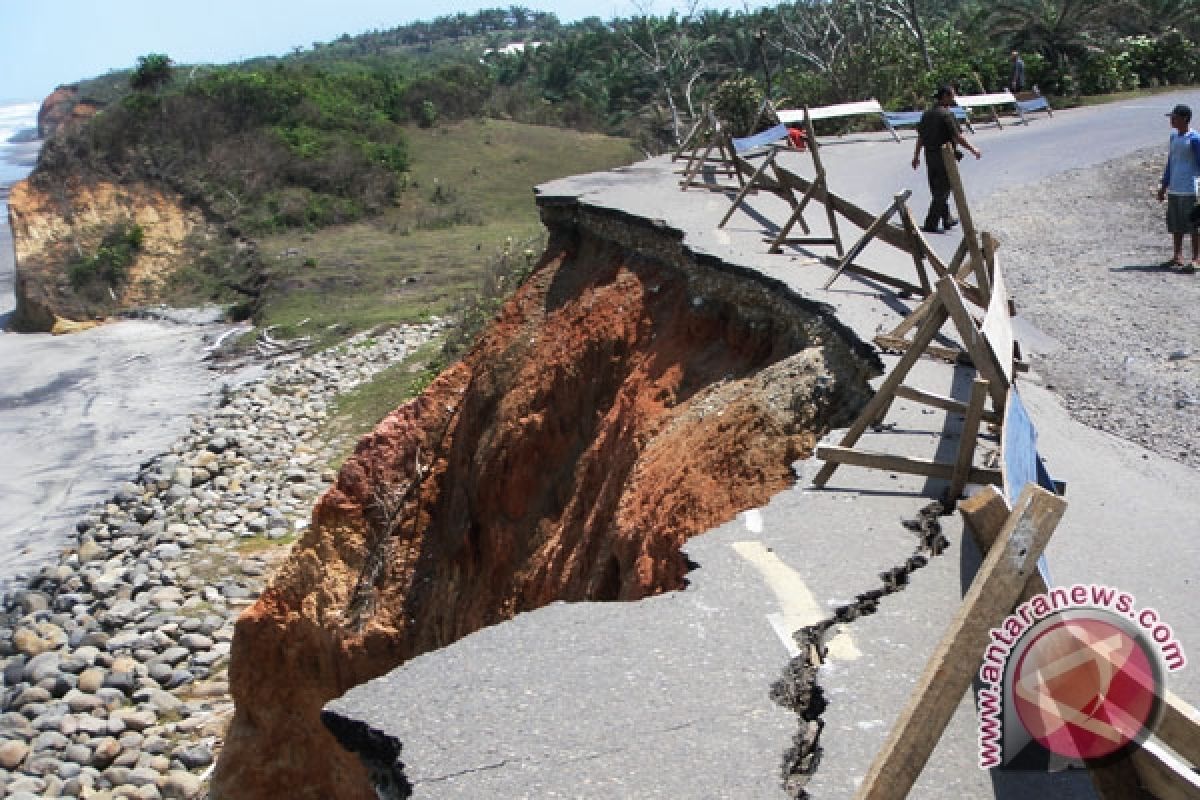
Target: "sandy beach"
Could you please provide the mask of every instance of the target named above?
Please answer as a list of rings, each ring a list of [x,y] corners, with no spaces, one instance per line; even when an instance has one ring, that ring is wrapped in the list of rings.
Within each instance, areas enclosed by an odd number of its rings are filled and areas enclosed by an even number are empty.
[[[54,556],[67,544],[77,516],[89,506],[107,499],[116,484],[134,476],[140,464],[168,448],[185,431],[190,414],[212,407],[221,386],[232,378],[210,369],[202,360],[208,345],[229,327],[217,322],[217,311],[180,313],[181,322],[128,320],[68,336],[0,332],[0,441],[5,458],[0,459],[0,588],[7,587],[15,576]],[[14,258],[6,204],[0,203],[0,322],[7,322],[15,306],[13,291]]]

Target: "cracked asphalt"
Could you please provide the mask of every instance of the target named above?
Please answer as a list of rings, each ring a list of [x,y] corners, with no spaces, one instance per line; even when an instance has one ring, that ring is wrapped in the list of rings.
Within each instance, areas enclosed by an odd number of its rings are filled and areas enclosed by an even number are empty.
[[[686,553],[696,565],[686,589],[636,603],[554,604],[479,632],[414,660],[332,702],[328,709],[397,738],[415,798],[783,798],[783,756],[797,730],[796,716],[773,702],[769,693],[795,649],[786,636],[807,612],[824,615],[880,583],[879,573],[903,563],[913,553],[914,535],[900,524],[941,493],[941,482],[842,466],[822,491],[810,487],[819,463],[798,462],[796,486],[688,543]],[[1200,647],[1200,617],[1194,610],[1196,564],[1200,564],[1200,495],[1194,491],[1198,470],[1073,420],[1034,372],[1021,382],[1022,397],[1039,432],[1039,448],[1056,478],[1067,481],[1068,510],[1046,552],[1055,583],[1098,582],[1122,588],[1167,619],[1185,648]],[[881,600],[878,611],[845,627],[846,646],[819,671],[825,700],[823,758],[806,790],[816,799],[852,796],[963,595],[979,559],[955,514],[941,519],[948,550],[912,575],[907,588]],[[653,159],[622,171],[574,177],[540,187],[543,195],[577,197],[580,203],[655,219],[685,232],[685,247],[784,282],[798,294],[831,304],[864,341],[896,324],[910,305],[867,281],[844,275],[828,292],[820,288],[831,273],[808,253],[765,254],[763,222],[787,218],[782,200],[760,194],[751,201],[755,214],[736,214],[725,230],[715,227],[730,201],[718,193],[678,190],[669,160]],[[1198,104],[1200,92],[1179,92],[1107,106],[1061,112],[1022,127],[981,127],[973,139],[985,156],[963,168],[968,195],[974,202],[1072,170],[1094,167],[1165,141],[1161,113],[1176,102]],[[1078,773],[1011,773],[978,769],[975,707],[967,695],[911,794],[923,798],[1091,798],[1086,778]],[[882,211],[897,190],[912,187],[914,214],[928,201],[923,176],[908,169],[912,144],[864,136],[829,143],[823,151],[832,189],[868,209]],[[954,446],[960,419],[898,400],[887,418],[895,427],[863,436],[862,447],[925,457]],[[933,392],[964,396],[970,371],[922,358],[908,382]],[[913,270],[909,256],[872,243],[860,263],[907,278]],[[1200,680],[1194,668],[1171,675],[1170,689],[1187,700],[1200,703]],[[934,244],[948,259],[959,237],[940,236]],[[1018,317],[1016,330],[1036,339],[1038,334]],[[805,587],[812,603],[794,600],[797,585]],[[787,154],[802,175],[806,156]],[[819,235],[823,213],[808,216]]]

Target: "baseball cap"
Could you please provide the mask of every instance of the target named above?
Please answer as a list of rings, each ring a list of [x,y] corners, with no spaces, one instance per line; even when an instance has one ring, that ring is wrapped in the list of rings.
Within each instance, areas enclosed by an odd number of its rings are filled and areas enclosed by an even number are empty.
[[[1166,116],[1178,116],[1187,118],[1191,118],[1192,114],[1192,110],[1189,106],[1182,104],[1178,104],[1171,111],[1166,114]]]

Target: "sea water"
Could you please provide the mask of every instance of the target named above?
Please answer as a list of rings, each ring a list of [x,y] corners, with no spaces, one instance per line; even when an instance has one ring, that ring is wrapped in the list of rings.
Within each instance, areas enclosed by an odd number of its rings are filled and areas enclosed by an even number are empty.
[[[211,320],[202,325],[128,320],[69,335],[0,333],[0,590],[11,589],[20,578],[73,544],[74,524],[86,509],[111,497],[117,483],[135,478],[140,464],[167,450],[186,430],[191,415],[212,406],[222,384],[242,378],[212,371],[203,360],[209,346],[229,328]],[[14,257],[7,205],[9,186],[25,177],[35,164],[40,145],[34,134],[39,103],[0,103],[0,328],[10,321],[14,307]]]

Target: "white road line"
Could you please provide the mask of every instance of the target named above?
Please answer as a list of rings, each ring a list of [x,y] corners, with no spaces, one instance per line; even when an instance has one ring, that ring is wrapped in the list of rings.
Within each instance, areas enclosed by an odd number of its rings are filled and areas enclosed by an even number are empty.
[[[797,572],[789,567],[760,541],[743,541],[730,544],[732,548],[758,570],[781,605],[781,613],[768,615],[768,620],[792,655],[799,654],[791,635],[795,631],[819,621],[829,615],[820,606]],[[842,629],[826,642],[829,658],[844,661],[857,659],[862,656],[848,631]],[[751,525],[749,517],[751,512],[747,512],[747,526]]]
[[[748,531],[752,533],[759,534],[764,530],[763,519],[760,509],[749,509],[743,513],[743,521]]]

